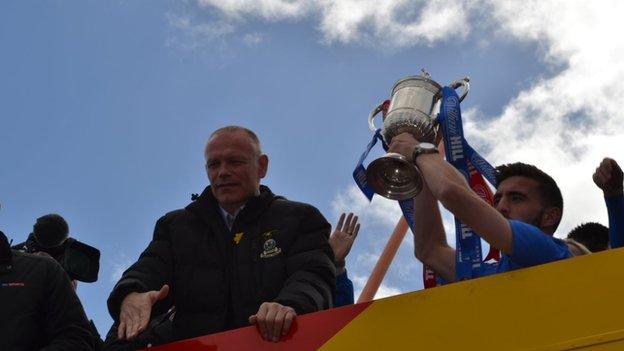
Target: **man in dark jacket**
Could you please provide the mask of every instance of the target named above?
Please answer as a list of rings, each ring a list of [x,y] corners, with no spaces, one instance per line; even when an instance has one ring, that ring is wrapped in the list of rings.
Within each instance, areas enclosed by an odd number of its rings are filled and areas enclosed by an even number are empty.
[[[93,340],[90,330],[90,326],[82,306],[70,282],[69,278],[60,265],[51,258],[24,253],[10,249],[6,236],[0,231],[0,309],[1,313],[0,324],[0,350],[22,351],[85,350],[94,350]]]
[[[260,185],[260,179],[265,177],[268,166],[268,157],[262,154],[257,136],[251,131],[242,127],[232,126],[219,129],[211,135],[205,148],[206,168],[211,185],[193,202],[185,208],[167,214],[158,220],[152,241],[136,263],[125,272],[109,297],[108,304],[110,313],[119,324],[118,339],[133,339],[146,328],[152,314],[156,315],[164,313],[172,306],[177,307],[173,323],[173,339],[178,340],[256,324],[265,340],[276,341],[287,333],[296,315],[330,308],[335,281],[332,251],[328,243],[330,225],[316,208],[306,204],[289,201],[272,193],[269,188]]]

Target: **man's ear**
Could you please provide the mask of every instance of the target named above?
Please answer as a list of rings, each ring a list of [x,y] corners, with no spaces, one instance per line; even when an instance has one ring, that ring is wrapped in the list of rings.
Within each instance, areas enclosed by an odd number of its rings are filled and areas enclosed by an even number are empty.
[[[562,209],[555,207],[551,207],[546,209],[545,209],[542,215],[541,222],[541,228],[553,228],[553,234],[562,217]]]
[[[263,154],[259,156],[259,161],[258,159],[259,165],[259,176],[260,178],[264,178],[266,176],[268,169],[268,164],[269,160],[267,155],[265,154]]]

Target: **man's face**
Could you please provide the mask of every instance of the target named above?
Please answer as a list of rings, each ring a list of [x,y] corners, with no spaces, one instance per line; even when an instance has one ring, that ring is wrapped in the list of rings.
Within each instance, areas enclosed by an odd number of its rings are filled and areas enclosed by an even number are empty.
[[[538,189],[538,182],[532,179],[522,176],[513,176],[506,179],[500,183],[494,196],[494,204],[496,209],[507,219],[519,220],[542,229],[542,219],[545,209],[541,202],[541,198]]]
[[[208,142],[205,153],[206,161],[206,168],[212,192],[221,206],[228,211],[235,211],[251,197],[255,195],[261,180],[266,174],[269,159],[264,155],[259,155],[259,151],[245,132],[241,131],[228,132],[224,131],[213,136]]]

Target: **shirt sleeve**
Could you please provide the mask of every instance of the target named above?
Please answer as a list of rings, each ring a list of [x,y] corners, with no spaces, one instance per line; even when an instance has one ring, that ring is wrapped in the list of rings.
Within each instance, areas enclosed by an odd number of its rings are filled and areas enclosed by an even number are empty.
[[[565,243],[561,240],[545,234],[541,230],[534,226],[517,220],[509,220],[513,236],[513,250],[510,259],[516,264],[526,267],[543,264],[571,257],[573,256]]]
[[[115,321],[118,321],[122,301],[130,292],[137,292],[158,291],[165,283],[172,287],[173,266],[173,262],[168,224],[171,219],[168,215],[162,217],[157,221],[154,233],[153,239],[135,263],[124,272],[121,278],[112,291],[107,302],[109,312]],[[158,314],[166,312],[171,306],[171,293],[167,298],[156,303],[153,307],[152,313]]]
[[[346,270],[343,273],[336,276],[336,288],[334,292],[334,307],[338,307],[353,304],[354,302],[354,290],[352,281],[348,277]]]
[[[624,246],[624,195],[619,195],[621,196],[605,197],[608,214],[609,228],[609,242],[611,248],[616,248]]]

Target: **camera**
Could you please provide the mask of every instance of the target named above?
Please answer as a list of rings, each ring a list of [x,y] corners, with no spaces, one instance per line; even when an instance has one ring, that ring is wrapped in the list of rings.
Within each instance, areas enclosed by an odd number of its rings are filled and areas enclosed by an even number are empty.
[[[55,214],[51,214],[39,217],[26,241],[11,248],[28,253],[45,252],[58,262],[66,272],[72,280],[76,280],[90,283],[98,280],[100,251],[95,248],[68,236],[68,226],[64,219],[60,216]]]

